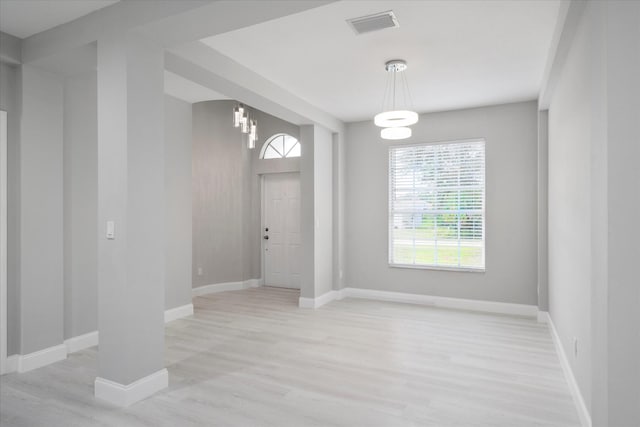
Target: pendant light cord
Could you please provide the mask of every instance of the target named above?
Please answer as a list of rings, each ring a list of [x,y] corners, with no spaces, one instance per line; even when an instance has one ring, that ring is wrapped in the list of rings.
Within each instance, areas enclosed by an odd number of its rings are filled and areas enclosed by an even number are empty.
[[[414,106],[410,90],[408,84],[408,79],[405,72],[400,72],[402,75],[399,83],[397,78],[398,71],[390,71],[387,76],[382,102],[381,111],[395,110],[397,105],[396,98],[401,95],[403,106],[406,109],[413,110]],[[397,87],[398,83],[401,85],[399,96]]]
[[[405,104],[409,108],[407,109],[413,110],[414,106],[412,98],[411,93],[409,90],[408,82],[408,78],[404,72],[402,78],[404,84],[404,88],[403,89],[409,101],[407,105],[406,99],[405,97]]]
[[[391,77],[388,72],[385,78],[385,89],[384,89],[382,105],[381,111],[386,111],[387,101],[390,95],[391,90],[390,85],[391,81]]]
[[[396,102],[396,83],[397,85],[396,77],[397,71],[394,70],[392,73],[393,73],[393,87],[392,106],[392,110],[395,110],[396,105],[395,100]]]

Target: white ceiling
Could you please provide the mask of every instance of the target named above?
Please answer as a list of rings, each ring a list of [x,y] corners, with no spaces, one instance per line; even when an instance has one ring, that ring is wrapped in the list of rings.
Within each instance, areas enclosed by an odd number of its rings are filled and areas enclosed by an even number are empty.
[[[499,1],[344,1],[204,39],[204,43],[325,111],[347,122],[369,119],[380,110],[387,75],[383,63],[396,57],[408,61],[407,75],[415,109],[420,112],[439,111],[536,99],[539,91],[546,60],[560,5],[560,0]],[[357,36],[344,20],[392,9],[398,18],[400,27]]]
[[[400,58],[409,61],[407,75],[415,109],[420,112],[440,111],[528,100],[537,98],[561,0],[493,0],[355,1],[345,0],[204,39],[204,43],[320,109],[346,122],[368,120],[380,110],[387,76],[383,66],[388,59]],[[0,31],[23,38],[73,20],[114,3],[118,0],[0,0]],[[171,73],[165,73],[166,92],[188,102],[197,102],[209,99],[227,99],[223,95]],[[345,20],[392,9],[399,20],[400,27],[356,36]],[[70,73],[68,64],[61,72]]]
[[[118,2],[120,0],[0,0],[0,31],[4,32],[19,38],[24,38],[74,20],[97,10]]]

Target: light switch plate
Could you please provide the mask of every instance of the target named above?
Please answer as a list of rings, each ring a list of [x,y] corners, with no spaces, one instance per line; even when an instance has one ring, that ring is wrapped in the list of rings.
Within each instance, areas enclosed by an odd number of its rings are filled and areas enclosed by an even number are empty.
[[[106,226],[106,238],[111,240],[115,239],[115,222],[113,221],[107,221]]]

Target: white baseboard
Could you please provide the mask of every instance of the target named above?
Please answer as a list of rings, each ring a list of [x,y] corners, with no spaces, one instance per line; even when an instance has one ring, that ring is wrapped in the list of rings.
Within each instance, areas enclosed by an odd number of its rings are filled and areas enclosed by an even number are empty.
[[[6,357],[4,369],[5,368],[4,372],[2,372],[2,374],[6,374],[10,373],[17,372],[18,366],[19,355],[11,355],[11,356]]]
[[[214,293],[229,291],[241,290],[250,288],[254,287],[258,287],[263,285],[263,279],[251,279],[243,281],[233,282],[229,282],[219,283],[201,286],[192,289],[192,296],[194,297]]]
[[[92,332],[88,333],[65,340],[64,343],[67,348],[67,353],[69,354],[73,353],[98,345],[99,339],[99,335],[97,330]]]
[[[538,311],[537,316],[537,322],[539,323],[548,324],[549,322],[549,316],[548,312],[544,311]]]
[[[348,287],[339,291],[346,297],[359,298],[386,301],[398,302],[464,310],[531,317],[536,318],[538,310],[537,306],[521,304],[455,298],[415,294],[374,290],[359,288],[352,288]]]
[[[311,298],[299,297],[299,308],[318,308],[332,301],[337,299],[341,299],[341,295],[340,291],[332,290],[316,298]]]
[[[264,282],[262,278],[258,278],[260,279],[250,279],[246,281],[245,282],[246,287],[249,288],[255,288],[260,287],[264,285]]]
[[[395,292],[374,290],[359,288],[352,288],[348,287],[340,290],[332,290],[316,298],[299,297],[299,307],[304,308],[318,308],[334,300],[339,300],[347,297],[386,301],[426,305],[437,307],[459,309],[464,310],[531,317],[535,318],[538,314],[537,306],[521,304],[507,303],[478,300],[474,300]]]
[[[51,347],[25,355],[12,355],[6,359],[5,373],[17,372],[22,373],[38,368],[66,359],[67,355],[95,346],[99,345],[99,331],[95,331],[67,339],[63,344]],[[165,310],[164,315],[165,323],[194,314],[193,304],[188,304],[173,309]]]
[[[18,356],[17,372],[22,373],[45,366],[58,361],[63,360],[67,357],[67,346],[63,344],[58,345],[28,354]]]
[[[245,289],[243,282],[227,282],[223,283],[212,284],[198,287],[192,289],[192,297],[200,296],[208,294],[221,292],[228,291],[240,290]]]
[[[181,306],[173,308],[174,309],[165,310],[164,315],[164,319],[165,323],[166,323],[182,318],[190,316],[194,314],[194,309],[193,304],[188,304]]]
[[[576,407],[581,424],[584,427],[592,427],[591,418],[580,390],[570,365],[561,341],[551,318],[547,312],[542,312],[546,318],[546,323],[548,323],[552,337],[560,362],[563,371]]]
[[[144,399],[165,388],[168,387],[168,372],[165,368],[127,385],[123,385],[103,378],[97,377],[95,380],[95,397],[120,407],[125,407]]]

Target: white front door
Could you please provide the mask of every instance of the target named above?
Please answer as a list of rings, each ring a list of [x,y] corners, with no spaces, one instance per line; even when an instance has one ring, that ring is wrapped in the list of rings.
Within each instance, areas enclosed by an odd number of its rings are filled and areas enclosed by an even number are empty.
[[[300,289],[300,184],[299,173],[264,174],[263,221],[263,236],[265,285]]]

